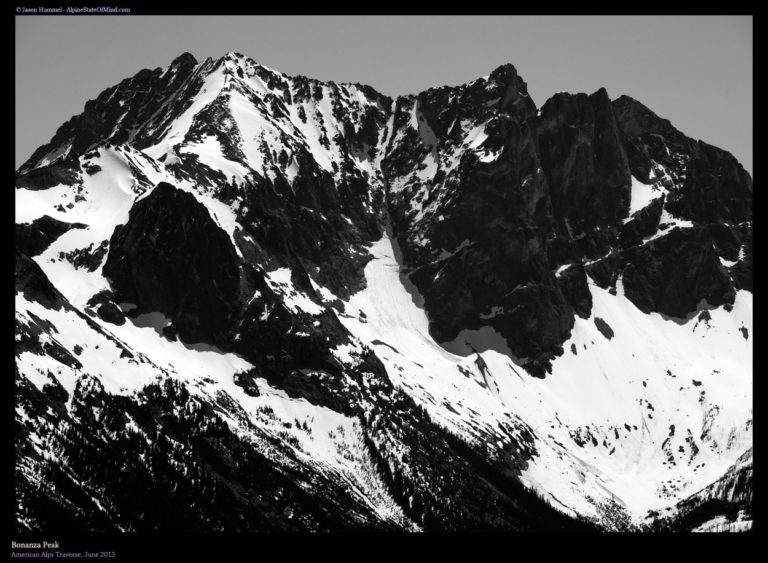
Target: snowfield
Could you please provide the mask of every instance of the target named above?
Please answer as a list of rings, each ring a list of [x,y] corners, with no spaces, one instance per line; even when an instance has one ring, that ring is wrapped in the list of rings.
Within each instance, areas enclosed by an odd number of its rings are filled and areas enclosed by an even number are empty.
[[[394,382],[419,401],[436,420],[472,441],[481,437],[478,428],[504,439],[501,421],[534,431],[537,452],[523,473],[523,481],[546,495],[556,507],[600,517],[602,505],[615,502],[639,521],[651,510],[663,510],[716,479],[752,444],[752,344],[742,331],[752,332],[752,294],[741,290],[730,313],[722,307],[710,310],[710,321],[664,319],[660,314],[644,314],[621,294],[614,295],[590,283],[594,306],[590,319],[577,318],[570,339],[564,344],[565,354],[554,362],[552,375],[542,379],[531,378],[505,354],[492,349],[479,353],[452,354],[430,337],[426,313],[417,304],[419,296],[404,286],[391,241],[387,235],[369,249],[374,258],[365,269],[367,287],[345,303],[346,315],[339,317],[348,329],[377,352]],[[479,331],[465,331],[455,342],[469,341],[481,349],[494,340],[494,329],[487,327]],[[594,318],[604,319],[615,334],[609,341],[595,325]],[[504,348],[503,339],[496,334],[496,349]]]

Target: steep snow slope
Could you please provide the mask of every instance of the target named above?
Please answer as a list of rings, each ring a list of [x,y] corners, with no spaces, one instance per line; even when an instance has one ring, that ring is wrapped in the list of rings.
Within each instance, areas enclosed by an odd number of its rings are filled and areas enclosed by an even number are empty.
[[[584,514],[604,516],[606,505],[617,503],[639,521],[651,510],[663,509],[721,475],[752,442],[752,345],[747,335],[752,330],[752,294],[740,291],[731,312],[720,307],[683,322],[641,312],[621,294],[613,295],[590,283],[594,307],[590,319],[577,319],[563,357],[555,361],[552,375],[543,380],[531,378],[519,367],[491,328],[463,332],[451,348],[467,350],[464,356],[452,354],[430,337],[427,318],[414,288],[406,289],[391,239],[387,235],[370,248],[373,259],[365,269],[367,288],[351,297],[340,319],[351,332],[376,351],[394,381],[426,407],[434,418],[471,440],[503,440],[508,432],[530,431],[535,436],[536,452],[523,473],[524,480],[548,496],[554,504]],[[613,331],[610,340],[595,324],[601,318]],[[481,351],[470,354],[469,346]]]

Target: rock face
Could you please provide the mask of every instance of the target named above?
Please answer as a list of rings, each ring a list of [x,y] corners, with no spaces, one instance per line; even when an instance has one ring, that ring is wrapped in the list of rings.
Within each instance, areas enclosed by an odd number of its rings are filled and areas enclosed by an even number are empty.
[[[743,242],[737,263],[730,271],[737,289],[744,289],[748,291],[753,291],[753,233],[750,223],[749,228],[743,238]]]
[[[53,241],[72,228],[85,228],[86,225],[78,223],[68,223],[54,219],[45,215],[27,224],[21,224],[16,226],[16,248],[25,254],[29,257],[33,257],[38,255],[44,251]]]
[[[557,93],[538,110],[517,70],[508,64],[473,82],[391,99],[362,84],[338,84],[282,74],[237,53],[199,62],[185,53],[164,69],[144,70],[91,100],[19,169],[16,186],[41,212],[16,228],[18,463],[19,530],[47,530],[64,521],[74,530],[573,530],[626,528],[628,515],[603,477],[626,460],[657,459],[654,439],[666,445],[665,459],[691,465],[689,473],[669,473],[669,482],[695,482],[699,449],[724,457],[746,442],[752,421],[709,439],[711,429],[668,424],[681,401],[708,421],[721,412],[704,374],[678,375],[703,348],[668,358],[627,339],[628,328],[666,318],[675,331],[702,310],[682,345],[698,345],[712,325],[735,350],[751,338],[748,325],[731,326],[753,285],[752,179],[729,153],[689,138],[629,96],[612,101],[604,88],[590,94]],[[611,405],[589,404],[589,414],[561,408],[607,390]],[[40,453],[40,444],[63,455],[61,464]],[[152,505],[125,492],[149,490]],[[584,387],[597,370],[601,388]],[[653,398],[672,397],[670,411]]]
[[[658,229],[663,210],[665,198],[662,196],[653,201],[648,205],[634,214],[631,220],[624,224],[620,232],[618,241],[622,248],[642,245],[644,238],[652,236]]]
[[[189,95],[203,87],[199,72],[195,75],[197,62],[191,54],[185,53],[175,59],[166,72],[159,68],[152,70],[144,69],[132,77],[102,92],[97,98],[86,103],[83,113],[70,119],[59,128],[50,142],[38,148],[19,171],[38,176],[31,168],[50,163],[60,158],[77,157],[85,153],[94,145],[107,142],[118,144],[128,141],[140,141],[145,135],[144,131],[153,127],[158,119],[174,117],[174,113],[167,108],[162,112],[156,111],[182,89]]]
[[[650,242],[644,246],[625,251],[627,264],[623,272],[625,294],[640,309],[645,312],[655,311],[676,317],[683,317],[696,310],[697,305],[703,298],[709,305],[716,306],[733,302],[735,295],[731,281],[715,252],[706,230],[701,228],[683,229],[675,228],[667,235]]]
[[[731,154],[700,141],[695,141],[674,128],[668,120],[659,117],[639,102],[627,96],[623,96],[612,102],[621,129],[624,134],[632,172],[639,180],[648,181],[655,179],[673,189],[667,207],[675,215],[697,222],[721,222],[738,223],[752,219],[752,179]]]
[[[181,338],[189,342],[204,342],[218,343],[227,331],[229,317],[233,312],[238,295],[238,267],[236,253],[228,236],[212,219],[206,207],[197,201],[194,196],[161,182],[147,197],[137,202],[131,211],[128,223],[116,229],[110,241],[110,250],[104,268],[104,275],[111,281],[118,303],[126,302],[136,306],[135,314],[161,313],[173,321]]]
[[[592,297],[589,289],[585,267],[579,264],[570,267],[558,276],[558,285],[565,299],[573,309],[575,313],[583,318],[589,318],[592,308]]]
[[[747,233],[751,227],[751,180],[729,154],[689,139],[635,101],[625,96],[612,103],[604,88],[591,95],[555,94],[536,115],[524,83],[509,65],[470,85],[434,90],[398,102],[393,120],[396,131],[383,164],[390,187],[390,215],[412,280],[424,296],[432,334],[440,341],[452,341],[461,330],[490,325],[505,337],[507,344],[531,374],[544,375],[573,326],[574,313],[588,317],[591,304],[581,283],[582,300],[573,295],[575,269],[558,283],[552,270],[562,264],[591,262],[590,271],[612,288],[627,262],[628,295],[641,309],[677,316],[692,312],[703,298],[715,304],[733,301],[733,283],[720,266],[709,239],[698,227],[684,234],[685,250],[676,253],[678,269],[667,254],[678,237],[645,244],[659,230],[664,210],[714,231],[725,221],[739,222]],[[629,218],[633,176],[667,191]],[[734,259],[742,240],[735,229],[716,233],[729,260]],[[717,217],[704,208],[719,209]]]
[[[575,237],[599,227],[611,227],[628,214],[630,199],[630,170],[610,100],[604,88],[591,95],[558,93],[545,103],[536,121],[536,131],[543,170],[550,188],[554,217]]]
[[[473,329],[489,324],[505,336],[513,352],[519,357],[533,359],[532,371],[541,372],[537,359],[551,357],[572,326],[572,312],[559,290],[548,266],[546,233],[553,223],[551,196],[536,146],[535,107],[514,67],[508,65],[495,70],[490,76],[465,86],[428,91],[413,99],[402,99],[395,111],[394,126],[405,131],[394,136],[383,166],[390,185],[390,217],[407,266],[414,268],[410,277],[424,296],[424,305],[430,316],[430,330],[438,341],[451,341],[462,329]],[[500,312],[486,321],[485,317],[495,306]],[[408,124],[409,115],[418,120],[418,129]]]
[[[49,165],[37,161],[37,167],[21,172],[24,168],[23,166],[16,175],[16,187],[31,190],[44,190],[55,186],[59,184],[70,184],[76,180],[80,167],[77,160],[66,159]],[[27,162],[35,162],[31,160]]]
[[[49,308],[53,308],[58,309],[62,306],[63,298],[37,264],[17,248],[15,255],[15,283],[16,291],[24,294],[27,298],[40,303]]]

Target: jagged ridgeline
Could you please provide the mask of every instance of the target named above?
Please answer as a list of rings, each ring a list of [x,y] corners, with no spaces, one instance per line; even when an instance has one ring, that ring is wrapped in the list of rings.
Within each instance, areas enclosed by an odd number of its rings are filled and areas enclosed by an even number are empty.
[[[367,86],[287,76],[236,53],[200,62],[186,52],[167,67],[141,71],[89,101],[19,168],[16,177],[16,495],[18,531],[99,531],[464,530],[743,529],[751,526],[753,181],[731,154],[683,134],[632,97],[558,93],[538,109],[513,65],[505,65],[467,84],[392,99]]]

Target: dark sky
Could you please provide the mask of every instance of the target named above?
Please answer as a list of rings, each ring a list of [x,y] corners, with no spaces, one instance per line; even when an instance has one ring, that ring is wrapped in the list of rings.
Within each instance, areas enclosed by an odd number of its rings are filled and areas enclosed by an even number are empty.
[[[592,92],[604,85],[613,99],[625,93],[639,100],[687,134],[730,151],[752,172],[753,85],[753,17],[585,16],[562,17],[548,16],[458,17],[257,16],[16,16],[16,167],[38,147],[50,139],[58,127],[104,89],[144,68],[163,67],[185,50],[200,59],[236,51],[281,72],[329,80],[366,83],[389,95],[416,93],[429,87],[460,84],[484,75],[503,63],[511,62],[526,81],[531,95],[539,108],[555,91]]]

